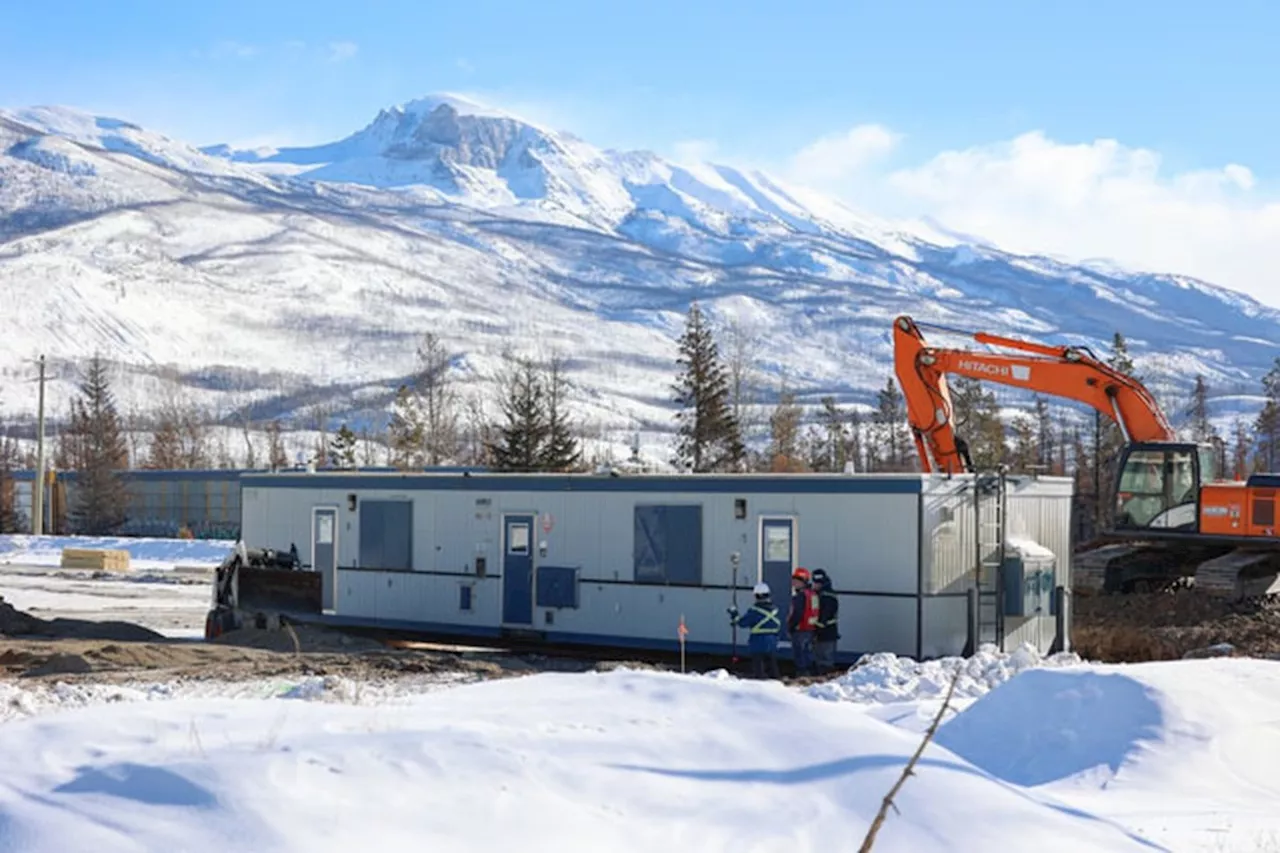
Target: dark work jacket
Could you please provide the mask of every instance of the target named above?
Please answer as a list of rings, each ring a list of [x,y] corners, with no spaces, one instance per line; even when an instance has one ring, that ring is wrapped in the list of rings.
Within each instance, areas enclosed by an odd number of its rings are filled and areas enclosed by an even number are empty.
[[[820,642],[825,641],[834,641],[840,638],[837,621],[838,617],[839,602],[835,593],[828,588],[824,588],[819,593],[819,608],[818,625],[815,639]]]

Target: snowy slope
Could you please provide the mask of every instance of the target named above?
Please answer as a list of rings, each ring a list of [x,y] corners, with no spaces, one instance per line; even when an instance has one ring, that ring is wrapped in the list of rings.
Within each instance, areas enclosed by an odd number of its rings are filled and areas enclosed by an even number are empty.
[[[249,850],[346,851],[362,845],[384,850],[656,851],[669,849],[818,851],[855,846],[918,740],[914,735],[842,706],[812,701],[783,687],[662,674],[621,672],[603,675],[541,675],[458,687],[371,708],[254,699],[120,703],[8,723],[0,728],[0,748],[6,756],[6,784],[0,792],[0,851]],[[1066,807],[1053,796],[1008,787],[937,747],[929,749],[878,837],[876,851],[980,850],[993,846],[1057,851],[1154,849],[1110,820]]]
[[[1032,669],[984,697],[940,728],[936,742],[1001,780],[1052,794],[1087,812],[1103,814],[1148,838],[1176,850],[1271,850],[1280,844],[1280,825],[1274,807],[1280,792],[1280,729],[1275,708],[1280,697],[1280,663],[1268,660],[1214,659],[1163,663],[1064,669]]]
[[[223,411],[258,400],[258,417],[301,415],[323,402],[337,418],[381,410],[411,363],[413,338],[430,329],[447,340],[467,382],[486,382],[504,346],[568,352],[582,419],[620,431],[671,428],[668,398],[680,321],[690,299],[701,299],[718,320],[737,316],[761,337],[754,349],[767,376],[785,372],[794,389],[866,403],[889,375],[889,321],[901,311],[962,327],[1087,343],[1103,350],[1116,328],[1125,331],[1153,383],[1202,373],[1244,409],[1280,344],[1280,313],[1232,292],[1181,277],[1121,273],[1099,264],[1076,266],[961,244],[924,225],[878,222],[813,193],[762,175],[719,165],[675,165],[647,152],[606,152],[565,134],[451,96],[433,96],[382,111],[368,126],[337,142],[314,147],[246,152],[218,145],[199,150],[121,121],[51,107],[0,113],[0,288],[21,296],[11,307],[11,331],[0,342],[0,375],[11,376],[42,347],[53,359],[52,406],[64,406],[77,360],[98,350],[119,361],[125,403],[153,404],[174,386]],[[35,394],[29,388],[0,396],[2,411],[31,412]]]

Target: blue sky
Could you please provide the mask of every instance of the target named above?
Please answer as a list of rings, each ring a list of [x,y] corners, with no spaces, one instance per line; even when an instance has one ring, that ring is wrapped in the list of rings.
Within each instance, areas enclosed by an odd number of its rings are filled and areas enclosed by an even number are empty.
[[[1178,175],[1237,165],[1221,189],[1194,182],[1197,199],[1229,204],[1231,215],[1266,204],[1278,169],[1280,54],[1272,44],[1280,26],[1280,2],[1199,3],[1146,0],[1069,2],[787,2],[695,0],[630,3],[366,0],[362,2],[79,2],[10,5],[0,19],[0,107],[61,103],[118,116],[197,144],[305,144],[332,140],[365,125],[379,108],[437,91],[468,92],[609,147],[648,148],[667,154],[696,151],[809,176],[835,194],[888,215],[949,216],[948,223],[1020,249],[1047,238],[1046,250],[1113,256],[1102,229],[1094,243],[1052,236],[1072,223],[1048,220],[1044,233],[1012,235],[1031,202],[1041,206],[1044,186],[1021,193],[1018,210],[976,211],[959,204],[956,186],[981,185],[991,156],[1009,161],[1004,175],[1021,175],[1020,152],[987,149],[1038,130],[1051,146],[1088,146],[1101,201],[1119,203],[1104,179],[1116,167],[1141,180],[1150,166],[1131,150],[1159,152],[1159,180],[1181,193]],[[1224,259],[1189,262],[1182,255],[1146,252],[1133,262],[1213,277],[1258,295],[1260,283]],[[851,157],[845,166],[792,170],[805,147],[871,126],[885,132],[871,159],[840,144],[809,151]],[[942,154],[985,151],[957,185]],[[1057,147],[1036,151],[1037,171],[1053,171]],[[1118,140],[1121,152],[1096,148],[1098,140]],[[1113,215],[1123,222],[1140,212],[1128,208]]]
[[[750,155],[775,156],[820,134],[871,120],[903,131],[920,152],[981,142],[1036,128],[1065,141],[1107,136],[1160,150],[1185,166],[1243,161],[1260,174],[1273,173],[1280,114],[1266,107],[1280,81],[1280,53],[1274,49],[1280,3],[1208,5],[1144,0],[1058,3],[1012,2],[744,2],[648,0],[644,3],[529,2],[327,2],[83,2],[58,3],[56,25],[46,4],[11,4],[0,21],[0,101],[9,107],[54,102],[115,112],[199,143],[274,137],[290,142],[324,141],[362,125],[379,107],[437,90],[473,91],[538,106],[601,144],[660,148],[687,137],[732,140]],[[342,62],[330,62],[330,44],[349,44]]]

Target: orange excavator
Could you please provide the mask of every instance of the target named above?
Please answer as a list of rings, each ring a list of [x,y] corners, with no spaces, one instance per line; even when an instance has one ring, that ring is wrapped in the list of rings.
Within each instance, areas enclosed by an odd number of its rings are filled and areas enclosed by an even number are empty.
[[[964,376],[1078,401],[1095,409],[1118,424],[1125,439],[1115,491],[1115,522],[1102,538],[1116,543],[1076,556],[1077,575],[1110,592],[1148,589],[1194,577],[1196,588],[1247,595],[1269,587],[1280,567],[1280,527],[1277,523],[1277,505],[1280,501],[1280,474],[1251,474],[1247,480],[1224,480],[1217,447],[1179,440],[1154,397],[1139,381],[1107,365],[1085,347],[1048,345],[980,332],[969,332],[898,316],[894,323],[895,372],[904,395],[909,423],[924,471],[948,474],[970,473],[973,468],[963,437],[955,434],[946,375]],[[932,347],[925,342],[921,327],[962,335],[978,343],[1011,351],[1000,352]]]

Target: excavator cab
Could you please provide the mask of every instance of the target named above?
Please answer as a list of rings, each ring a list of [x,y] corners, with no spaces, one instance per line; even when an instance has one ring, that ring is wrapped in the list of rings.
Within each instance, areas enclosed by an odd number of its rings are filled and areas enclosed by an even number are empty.
[[[1200,492],[1202,484],[1215,482],[1221,479],[1217,450],[1211,445],[1165,442],[1138,442],[1128,446],[1122,455],[1116,492],[1116,514],[1114,527],[1119,531],[1168,530],[1192,533],[1197,531],[1199,526]]]

